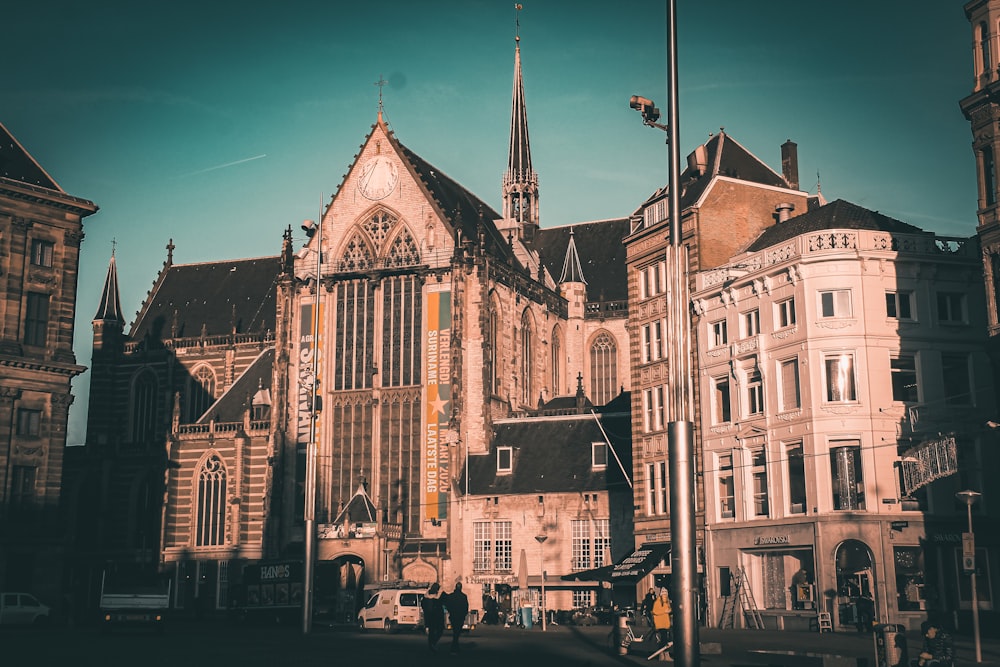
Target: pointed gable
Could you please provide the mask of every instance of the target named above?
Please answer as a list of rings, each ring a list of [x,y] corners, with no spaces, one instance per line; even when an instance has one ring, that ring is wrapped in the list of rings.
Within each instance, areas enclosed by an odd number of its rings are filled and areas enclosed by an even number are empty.
[[[0,122],[0,177],[43,188],[60,192],[64,192],[8,130],[4,125]]]

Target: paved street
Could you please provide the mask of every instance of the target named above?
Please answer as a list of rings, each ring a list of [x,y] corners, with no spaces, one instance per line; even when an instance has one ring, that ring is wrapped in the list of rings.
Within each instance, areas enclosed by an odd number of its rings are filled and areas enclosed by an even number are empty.
[[[550,626],[547,631],[484,626],[463,637],[461,654],[451,656],[444,641],[435,655],[428,652],[423,635],[412,633],[386,635],[376,632],[361,634],[352,629],[318,628],[306,638],[294,627],[237,627],[219,623],[199,624],[176,624],[159,637],[138,630],[103,636],[96,628],[29,630],[0,631],[0,664],[58,665],[116,667],[197,667],[237,665],[244,667],[367,665],[474,665],[478,667],[514,667],[571,665],[590,666],[650,664],[641,650],[623,657],[606,648],[609,626],[574,627]],[[722,654],[704,653],[701,662],[708,667],[752,664],[747,653],[758,648],[823,653],[867,659],[867,667],[873,667],[874,648],[871,637],[845,633],[817,633],[709,629],[701,631],[702,641],[721,644]],[[958,667],[975,664],[970,640],[959,638],[956,648]],[[1000,667],[1000,642],[990,640],[984,643],[984,665]],[[919,645],[916,633],[908,636],[911,653]]]

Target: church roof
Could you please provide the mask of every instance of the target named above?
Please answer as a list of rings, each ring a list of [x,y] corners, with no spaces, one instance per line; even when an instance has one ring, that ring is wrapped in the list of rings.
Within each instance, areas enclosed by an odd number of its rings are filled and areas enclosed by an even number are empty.
[[[444,214],[448,216],[454,227],[461,232],[462,239],[476,242],[481,229],[484,233],[484,239],[487,250],[498,252],[503,256],[511,255],[508,242],[496,228],[494,221],[501,217],[497,212],[475,195],[394,138],[403,155],[412,166],[415,172],[439,204]]]
[[[831,229],[860,229],[911,234],[927,234],[925,230],[873,211],[841,199],[837,199],[823,206],[811,210],[768,228],[747,248],[747,252],[755,252],[808,232]]]
[[[614,301],[627,299],[627,276],[625,247],[622,240],[629,234],[630,227],[629,218],[616,218],[537,230],[530,246],[538,252],[543,264],[551,275],[560,277],[567,256],[571,235],[588,288],[588,301]]]
[[[595,469],[592,465],[592,442],[605,442],[605,432],[625,471],[631,471],[631,419],[627,409],[614,412],[601,412],[569,416],[533,417],[495,422],[490,454],[470,456],[468,462],[468,491],[474,495],[590,491],[603,490],[625,483],[625,478],[613,454],[609,453],[607,467]],[[511,473],[498,473],[496,451],[498,446],[510,446],[514,448],[513,464]]]
[[[338,514],[334,520],[333,524],[339,524],[348,521],[352,523],[363,522],[375,522],[377,515],[377,511],[375,505],[367,493],[365,481],[363,481],[358,487],[355,493],[349,501]]]
[[[245,413],[251,406],[253,398],[262,389],[266,389],[270,387],[274,357],[275,352],[273,347],[268,347],[252,362],[227,390],[206,412],[197,422],[206,423],[213,420],[217,422],[241,422]]]
[[[236,333],[260,333],[274,329],[276,313],[276,280],[281,271],[280,257],[273,257],[231,260],[179,265],[167,264],[148,296],[129,334],[130,339],[140,340],[146,337],[157,340],[225,335]]]

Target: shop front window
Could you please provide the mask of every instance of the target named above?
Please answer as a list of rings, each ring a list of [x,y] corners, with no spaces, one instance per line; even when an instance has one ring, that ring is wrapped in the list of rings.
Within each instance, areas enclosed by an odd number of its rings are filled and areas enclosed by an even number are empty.
[[[763,609],[789,610],[812,609],[814,598],[814,560],[812,547],[803,548],[766,550],[748,553],[747,574],[754,597]]]
[[[926,609],[925,600],[924,561],[922,549],[918,546],[894,547],[894,558],[896,578],[897,607],[899,611],[917,611]]]

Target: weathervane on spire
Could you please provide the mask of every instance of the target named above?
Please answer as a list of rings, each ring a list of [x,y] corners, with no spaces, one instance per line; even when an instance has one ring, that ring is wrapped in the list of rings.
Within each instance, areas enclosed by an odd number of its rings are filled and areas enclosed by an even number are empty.
[[[515,10],[515,41],[519,43],[519,11],[523,9],[523,5],[519,3],[514,4]]]
[[[389,82],[384,79],[380,73],[379,80],[373,84],[379,87],[378,108],[378,118],[381,122],[383,111],[383,88]]]

